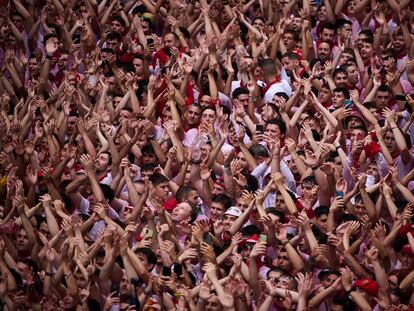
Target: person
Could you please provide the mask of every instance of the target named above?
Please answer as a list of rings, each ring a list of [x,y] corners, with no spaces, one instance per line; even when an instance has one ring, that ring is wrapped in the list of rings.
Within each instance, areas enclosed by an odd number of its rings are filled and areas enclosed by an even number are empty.
[[[220,0],[122,1],[32,1],[12,0],[1,3],[0,14],[0,310],[167,310],[171,311],[200,310],[270,311],[295,310],[414,310],[414,121],[413,2],[405,1],[224,1]]]

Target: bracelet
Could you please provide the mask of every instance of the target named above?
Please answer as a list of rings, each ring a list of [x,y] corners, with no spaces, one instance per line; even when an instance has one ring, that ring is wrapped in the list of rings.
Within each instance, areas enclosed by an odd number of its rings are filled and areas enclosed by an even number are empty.
[[[317,166],[311,167],[312,171],[317,170],[319,167],[319,165],[315,165]]]
[[[47,54],[46,57],[46,59],[51,60],[53,59],[53,56],[51,56]]]
[[[54,277],[55,273],[51,272],[45,272],[45,275],[50,277]]]
[[[350,293],[354,291],[355,291],[355,287],[353,286],[351,286],[351,288],[345,292],[345,296],[349,296]]]

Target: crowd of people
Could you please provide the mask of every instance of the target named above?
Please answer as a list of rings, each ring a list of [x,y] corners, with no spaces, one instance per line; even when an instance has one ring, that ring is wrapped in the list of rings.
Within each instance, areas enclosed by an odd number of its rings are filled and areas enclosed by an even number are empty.
[[[414,124],[414,1],[403,0],[1,0],[0,17],[0,306],[1,310],[238,310],[363,310],[414,310]]]

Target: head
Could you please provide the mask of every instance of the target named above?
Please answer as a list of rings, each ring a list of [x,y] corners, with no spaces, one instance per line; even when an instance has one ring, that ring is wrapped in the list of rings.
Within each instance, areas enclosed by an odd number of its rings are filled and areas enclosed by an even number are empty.
[[[179,44],[179,40],[178,35],[172,32],[169,32],[164,35],[163,38],[162,43],[163,41],[164,48],[169,49],[173,47],[174,47],[178,48]]]
[[[329,211],[329,207],[325,206],[319,206],[314,210],[316,218],[316,222],[315,223],[318,228],[321,232],[326,233],[327,231],[327,223]]]
[[[107,172],[112,162],[111,154],[108,152],[102,152],[96,157],[95,162],[95,168],[98,173],[100,173]]]
[[[392,99],[392,90],[388,85],[382,84],[378,89],[375,95],[374,101],[377,108],[380,111],[385,108],[389,107],[390,103]]]
[[[349,99],[349,92],[346,88],[342,87],[338,87],[333,90],[332,102],[333,106],[337,109],[342,107],[345,99]]]
[[[320,40],[332,43],[335,35],[335,26],[331,23],[325,23],[321,26],[320,35]]]
[[[317,53],[318,57],[321,61],[325,61],[330,59],[331,57],[331,46],[329,42],[327,41],[320,41],[317,47]]]
[[[157,164],[157,158],[154,150],[151,144],[147,144],[141,148],[142,157],[142,161],[144,165],[147,164]]]
[[[204,124],[209,124],[213,125],[215,123],[217,114],[215,108],[211,106],[204,108],[201,114],[201,123]]]
[[[125,22],[122,18],[121,16],[117,15],[114,17],[113,17],[110,26],[111,24],[111,30],[120,34],[123,34],[126,28],[126,26]]]
[[[272,138],[276,138],[280,139],[283,138],[286,132],[286,125],[284,121],[280,119],[273,119],[268,122],[265,129],[265,133],[266,133]]]
[[[193,126],[199,125],[201,117],[201,113],[202,109],[201,106],[195,103],[194,103],[190,105],[189,105],[186,112],[185,112],[184,116],[188,124],[188,125]]]
[[[348,78],[348,74],[347,71],[341,68],[336,68],[333,72],[333,78],[335,83],[337,87],[346,87]]]
[[[119,49],[121,38],[120,33],[113,31],[106,36],[106,47],[110,49],[115,52]]]
[[[298,40],[298,34],[295,30],[291,29],[286,29],[282,36],[282,41],[284,44],[287,50],[290,51],[294,49],[295,47],[295,45]]]
[[[211,213],[211,219],[213,222],[221,218],[226,210],[228,210],[231,206],[231,200],[226,194],[222,193],[223,194],[218,194],[214,196],[212,201],[210,209]]]
[[[245,108],[248,106],[249,100],[249,91],[245,88],[240,87],[238,88],[237,88],[233,91],[232,96],[233,99],[237,99]]]
[[[350,63],[342,66],[342,68],[346,71],[347,75],[347,83],[350,85],[355,86],[358,84],[359,80],[359,72],[357,67],[354,63]],[[338,84],[337,85],[338,87]]]
[[[339,19],[336,21],[337,33],[338,37],[339,37],[343,40],[347,40],[351,38],[352,30],[352,22],[348,20],[344,19]]]
[[[154,192],[154,196],[160,199],[165,201],[168,197],[169,193],[169,182],[168,178],[161,174],[155,173],[148,179],[151,181],[153,188]]]
[[[192,208],[190,204],[185,202],[182,202],[177,205],[172,212],[171,217],[172,221],[176,223],[180,223],[182,221],[188,221],[188,223],[191,219],[191,216]]]

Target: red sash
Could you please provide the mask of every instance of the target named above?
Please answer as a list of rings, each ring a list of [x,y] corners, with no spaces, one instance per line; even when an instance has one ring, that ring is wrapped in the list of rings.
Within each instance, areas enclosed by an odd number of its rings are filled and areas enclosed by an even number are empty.
[[[262,90],[262,96],[264,96],[271,86],[275,84],[280,82],[281,81],[280,76],[277,76],[274,80],[267,84]]]

